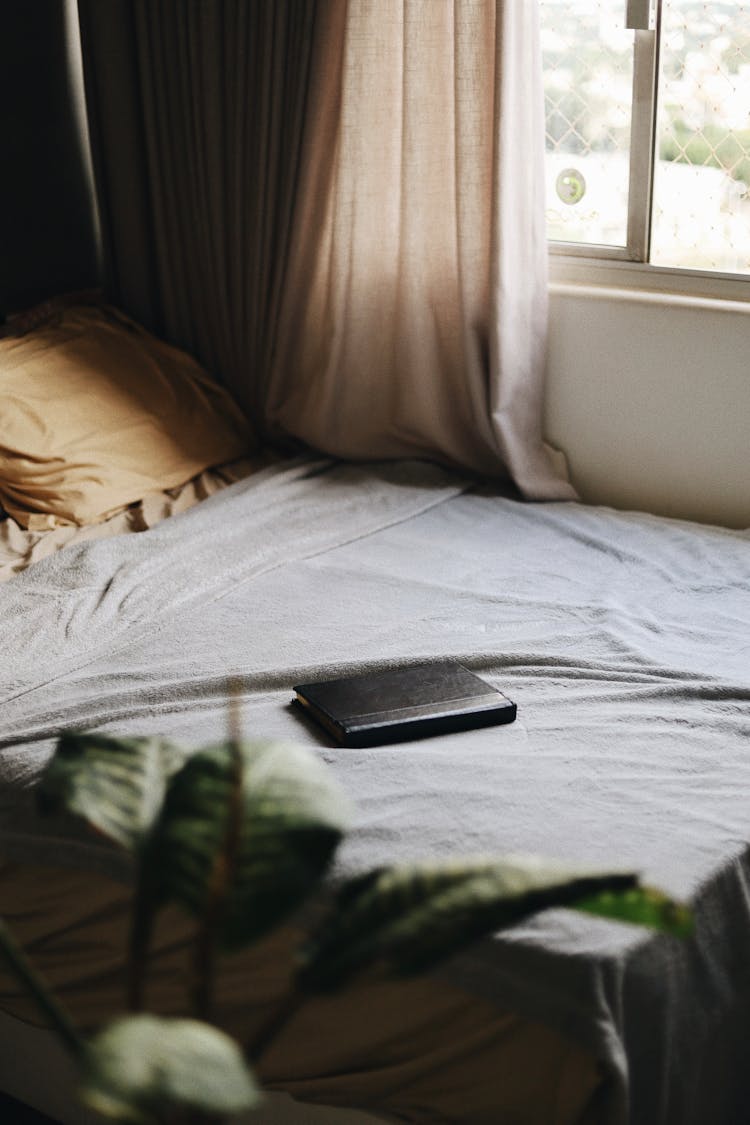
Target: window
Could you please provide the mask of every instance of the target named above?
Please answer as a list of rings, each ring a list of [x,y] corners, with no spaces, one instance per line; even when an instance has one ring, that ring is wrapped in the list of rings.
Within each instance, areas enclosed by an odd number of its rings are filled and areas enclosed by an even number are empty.
[[[545,79],[548,234],[555,247],[568,253],[650,263],[656,266],[750,276],[750,3],[727,0],[542,0],[542,43]]]

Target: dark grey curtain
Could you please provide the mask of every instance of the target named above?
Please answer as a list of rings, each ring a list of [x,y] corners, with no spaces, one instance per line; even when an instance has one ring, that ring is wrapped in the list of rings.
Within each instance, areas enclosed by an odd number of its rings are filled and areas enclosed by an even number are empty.
[[[287,261],[310,79],[318,0],[79,0],[87,102],[100,213],[107,292],[121,307],[156,332],[193,353],[232,390],[261,434],[265,374],[268,369]]]
[[[76,95],[68,52],[64,0],[3,0],[0,40],[0,135],[2,139],[0,186],[0,312],[18,310],[64,291],[94,287],[99,284],[94,208],[76,113]]]

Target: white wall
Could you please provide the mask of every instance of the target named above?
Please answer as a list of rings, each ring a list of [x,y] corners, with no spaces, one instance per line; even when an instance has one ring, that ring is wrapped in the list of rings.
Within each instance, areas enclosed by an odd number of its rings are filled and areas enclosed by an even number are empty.
[[[555,283],[551,290],[551,331],[547,388],[546,437],[566,453],[574,485],[585,501],[739,527],[750,527],[750,304]]]

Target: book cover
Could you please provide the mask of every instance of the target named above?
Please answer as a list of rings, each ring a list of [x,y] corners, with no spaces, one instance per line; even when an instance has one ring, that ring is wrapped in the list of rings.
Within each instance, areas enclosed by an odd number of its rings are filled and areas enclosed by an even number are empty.
[[[462,665],[451,661],[368,672],[332,680],[296,685],[294,702],[320,723],[341,745],[355,747],[371,746],[512,722],[516,716],[516,705],[502,693]]]

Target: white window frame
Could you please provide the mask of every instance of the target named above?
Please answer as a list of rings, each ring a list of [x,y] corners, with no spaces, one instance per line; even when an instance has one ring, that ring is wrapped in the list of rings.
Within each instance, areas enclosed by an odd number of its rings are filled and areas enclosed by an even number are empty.
[[[628,207],[626,246],[616,246],[550,240],[550,276],[553,284],[591,285],[683,294],[703,298],[737,301],[750,301],[750,275],[657,266],[649,262],[657,120],[657,92],[662,0],[627,0],[627,25],[638,27],[634,32],[634,57]]]

